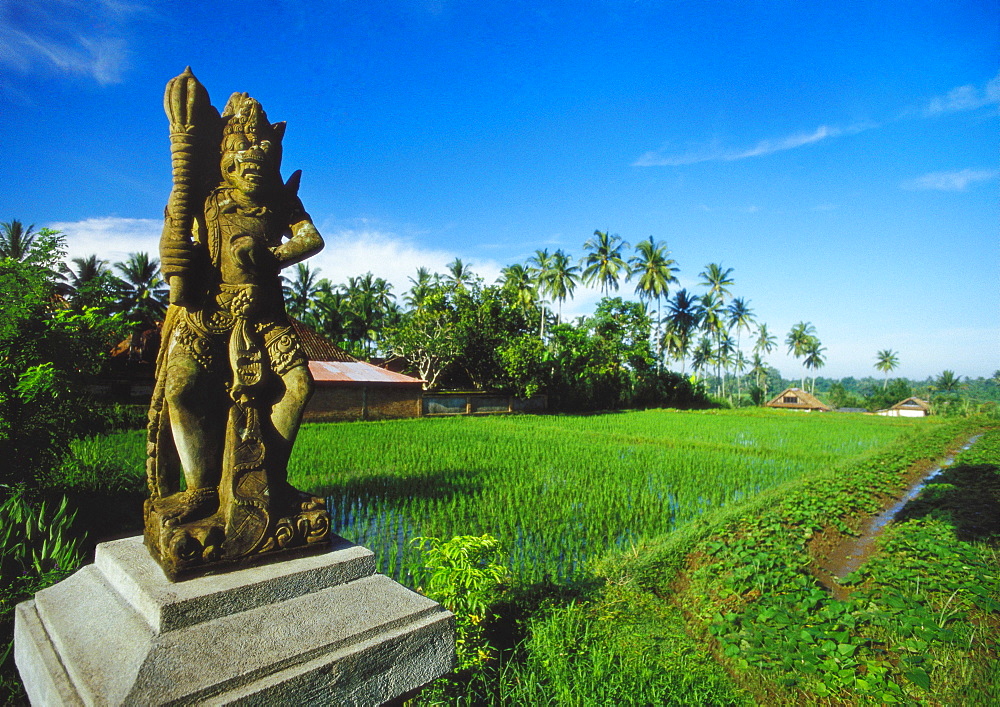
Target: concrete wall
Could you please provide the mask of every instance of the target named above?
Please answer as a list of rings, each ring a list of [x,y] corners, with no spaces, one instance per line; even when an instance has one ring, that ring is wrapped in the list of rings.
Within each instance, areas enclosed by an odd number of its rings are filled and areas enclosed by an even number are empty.
[[[488,414],[495,413],[528,412],[540,413],[547,409],[547,396],[541,395],[526,399],[512,396],[481,394],[436,393],[423,395],[423,415],[454,414]]]

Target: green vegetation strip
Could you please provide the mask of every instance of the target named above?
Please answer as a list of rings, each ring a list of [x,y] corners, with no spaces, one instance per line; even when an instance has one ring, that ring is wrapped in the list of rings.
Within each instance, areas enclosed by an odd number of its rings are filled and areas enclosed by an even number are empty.
[[[854,703],[996,704],[998,696],[997,664],[1000,588],[996,535],[959,540],[956,514],[947,510],[893,525],[883,537],[876,555],[849,579],[855,590],[846,601],[836,601],[811,572],[810,540],[829,527],[851,534],[857,516],[875,513],[887,497],[900,495],[912,464],[937,457],[971,435],[971,423],[957,422],[873,455],[863,461],[786,485],[749,503],[698,522],[625,558],[608,559],[600,570],[612,586],[631,585],[633,596],[653,594],[687,618],[689,636],[708,641],[718,661],[734,676],[735,690],[767,704]],[[978,463],[982,487],[999,499],[1000,432],[991,431],[971,450],[958,457],[954,470]],[[614,600],[613,593],[594,602],[596,607]]]

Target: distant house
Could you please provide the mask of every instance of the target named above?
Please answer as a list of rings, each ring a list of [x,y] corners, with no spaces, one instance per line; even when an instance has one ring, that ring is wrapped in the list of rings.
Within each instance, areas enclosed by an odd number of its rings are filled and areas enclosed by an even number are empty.
[[[305,420],[381,419],[413,417],[420,416],[422,411],[422,380],[382,368],[355,358],[301,322],[290,319],[309,360],[308,366],[315,382],[315,391],[305,411]]]
[[[930,415],[930,406],[928,402],[916,397],[909,397],[888,409],[876,411],[876,415],[896,417],[924,417]]]
[[[814,411],[827,412],[832,409],[819,401],[816,397],[801,389],[792,387],[787,389],[765,404],[766,407],[806,411]]]

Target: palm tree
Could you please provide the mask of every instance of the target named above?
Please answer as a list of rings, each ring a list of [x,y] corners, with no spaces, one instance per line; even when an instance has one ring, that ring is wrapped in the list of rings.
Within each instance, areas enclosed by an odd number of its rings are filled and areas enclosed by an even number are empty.
[[[941,392],[957,392],[963,385],[961,382],[961,377],[955,375],[954,371],[946,370],[935,380],[934,389]]]
[[[825,359],[822,353],[826,351],[826,348],[821,346],[820,342],[817,337],[812,337],[805,350],[805,356],[803,364],[809,370],[815,371],[825,365]],[[815,394],[815,386],[816,378],[814,374],[812,382],[812,393]]]
[[[728,268],[724,270],[720,264],[710,263],[703,272],[698,275],[702,278],[701,284],[709,287],[710,292],[718,296],[724,306],[726,297],[730,293],[728,287],[734,284],[734,280],[730,277],[734,268]]]
[[[540,337],[544,339],[546,312],[543,296],[551,292],[550,285],[552,265],[552,256],[547,249],[538,249],[535,253],[527,262],[528,269],[534,279],[536,289],[539,296],[539,305],[541,310],[540,327]]]
[[[635,292],[643,300],[647,302],[654,297],[657,303],[656,340],[658,344],[657,365],[661,366],[663,358],[663,342],[660,335],[662,319],[660,299],[668,295],[669,284],[679,282],[674,274],[679,270],[674,260],[668,257],[670,252],[664,243],[656,243],[651,235],[648,240],[640,241],[635,248],[637,254],[628,260],[630,268],[628,274],[629,280],[634,275],[638,276]]]
[[[762,402],[767,399],[767,367],[763,358],[759,352],[755,351],[752,358],[750,374],[757,382],[757,388],[762,391]]]
[[[105,274],[109,273],[108,265],[108,261],[99,258],[95,255],[91,255],[85,258],[73,258],[71,262],[77,267],[75,269],[67,267],[66,272],[69,277],[69,284],[75,290]]]
[[[20,220],[0,223],[0,258],[11,258],[18,261],[23,261],[29,254],[37,233],[34,232],[34,224],[25,228]]]
[[[462,289],[471,286],[475,283],[476,276],[468,264],[464,263],[461,259],[456,257],[453,261],[446,266],[450,274],[445,278],[452,283],[456,289]]]
[[[755,374],[758,388],[762,388],[764,392],[764,399],[767,395],[766,365],[764,367],[763,355],[769,354],[775,350],[777,346],[777,338],[769,332],[766,323],[759,323],[757,329],[757,335],[755,340],[753,349],[754,353],[753,373]],[[761,382],[763,379],[763,386]]]
[[[563,250],[559,249],[552,255],[548,288],[551,295],[555,298],[559,305],[557,321],[561,323],[561,306],[567,297],[572,298],[574,290],[580,280],[579,267],[572,264],[568,256]]]
[[[811,323],[802,321],[793,326],[786,338],[785,342],[788,347],[788,353],[793,355],[796,358],[800,358],[806,355],[812,341],[815,340],[815,328]],[[803,378],[801,384],[804,390],[805,373],[803,373]]]
[[[373,352],[375,343],[381,329],[394,314],[396,307],[390,284],[382,278],[373,276],[370,271],[361,276],[349,278],[345,291],[347,301],[348,319],[346,327],[350,340],[360,345],[365,353],[370,356]]]
[[[307,313],[305,321],[327,338],[338,343],[344,340],[346,333],[346,327],[349,316],[346,294],[338,287],[333,286],[325,279],[320,282],[318,292]]]
[[[690,348],[692,335],[700,323],[697,299],[692,297],[685,288],[677,291],[667,303],[668,313],[668,327],[676,338],[677,342],[673,356],[681,359],[683,373],[685,358]]]
[[[74,258],[71,262],[75,268],[62,263],[57,276],[56,291],[70,301],[74,309],[78,311],[90,306],[101,306],[110,302],[118,303],[124,296],[124,283],[112,274],[108,266],[108,261],[100,259],[95,254],[84,258]]]
[[[501,276],[497,282],[513,293],[514,298],[522,312],[526,315],[534,308],[538,295],[537,287],[528,268],[520,264],[513,264],[501,269]]]
[[[724,310],[721,298],[716,292],[710,291],[699,298],[697,306],[698,317],[702,330],[715,340],[715,354],[712,358],[716,365],[716,373],[721,385],[722,377],[719,367],[720,361],[717,355],[721,348],[721,338],[725,328],[724,319]]]
[[[733,299],[727,309],[728,317],[728,324],[730,328],[735,330],[737,334],[736,350],[737,356],[737,360],[741,360],[743,356],[741,346],[741,331],[745,329],[749,332],[754,321],[753,311],[748,305],[742,297]],[[738,392],[739,396],[741,393],[741,389],[740,378],[737,376]]]
[[[404,300],[411,309],[419,309],[427,298],[439,284],[440,280],[440,275],[436,274],[431,274],[426,267],[419,267],[416,274],[416,278],[412,277],[408,278],[411,283],[411,287],[408,292],[404,295]]]
[[[301,262],[296,264],[294,280],[282,276],[283,285],[282,289],[287,307],[290,314],[300,320],[304,319],[311,305],[321,291],[321,283],[318,279],[320,268],[312,270],[308,264]]]
[[[701,337],[692,355],[692,369],[700,375],[703,370],[714,362],[714,350],[711,339],[706,335]]]
[[[582,274],[582,279],[585,284],[599,283],[602,294],[607,295],[612,287],[617,291],[620,272],[627,269],[621,254],[622,247],[628,247],[628,243],[616,235],[610,235],[606,232],[595,230],[594,236],[584,244],[584,249],[590,251],[583,261],[586,266]]]
[[[893,370],[898,367],[899,363],[898,354],[890,349],[882,350],[877,353],[877,361],[875,365],[876,369],[885,373],[885,378],[883,388],[884,392],[887,388],[889,373]]]
[[[136,321],[137,326],[143,330],[150,328],[163,317],[166,307],[165,297],[167,293],[160,272],[158,259],[149,257],[148,252],[130,253],[125,262],[118,262],[113,265],[120,273],[125,292],[121,308]]]

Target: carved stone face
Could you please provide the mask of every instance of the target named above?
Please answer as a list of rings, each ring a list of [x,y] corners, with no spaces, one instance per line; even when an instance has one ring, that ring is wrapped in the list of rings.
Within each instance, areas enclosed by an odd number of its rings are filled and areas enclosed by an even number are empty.
[[[272,142],[268,139],[264,139],[255,131],[239,131],[229,133],[224,137],[221,164],[222,174],[227,183],[248,195],[254,195],[263,189],[276,171],[275,159],[278,153],[272,151]]]

